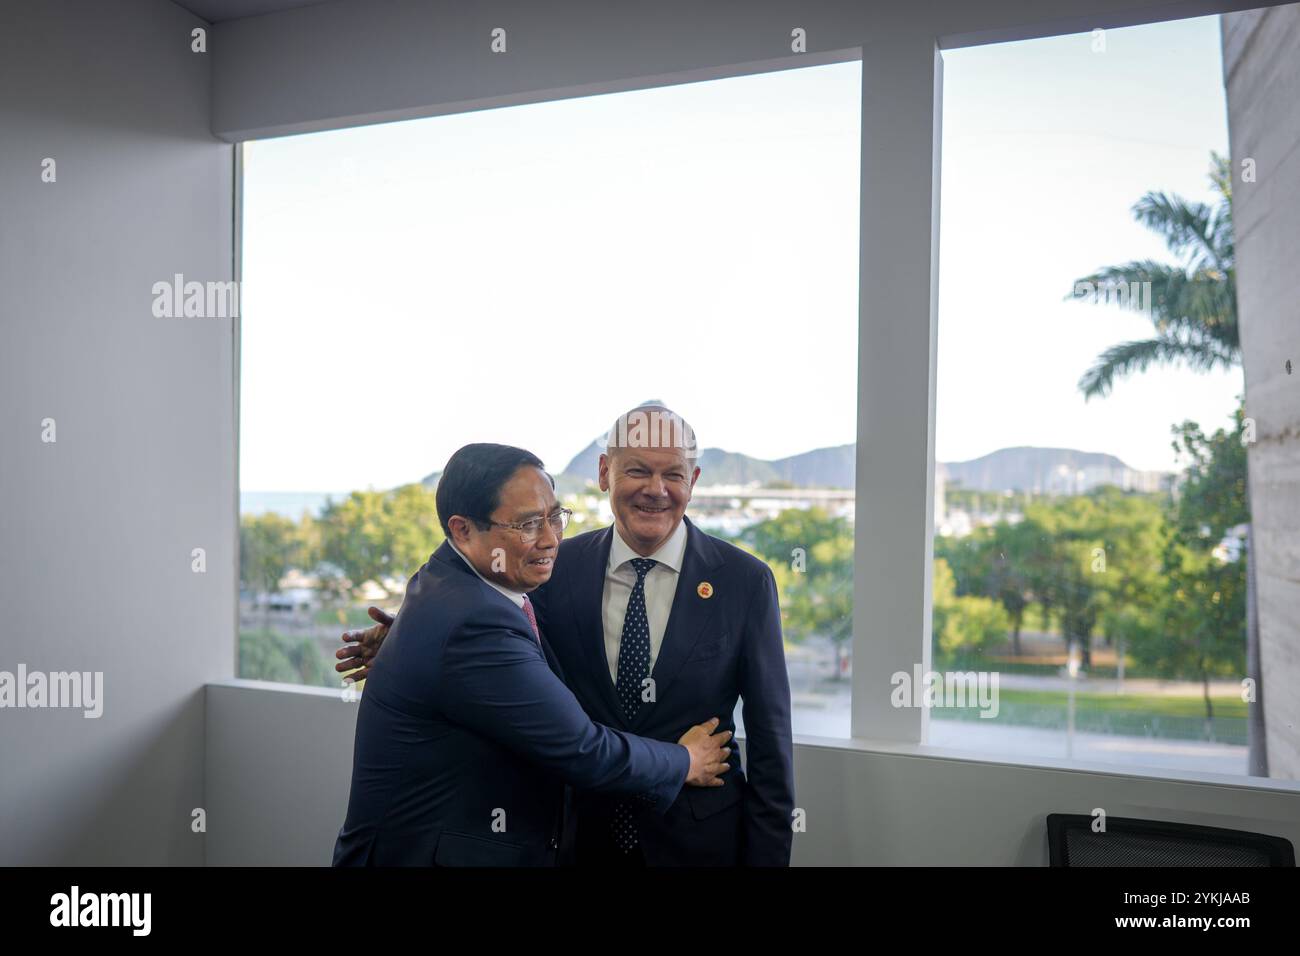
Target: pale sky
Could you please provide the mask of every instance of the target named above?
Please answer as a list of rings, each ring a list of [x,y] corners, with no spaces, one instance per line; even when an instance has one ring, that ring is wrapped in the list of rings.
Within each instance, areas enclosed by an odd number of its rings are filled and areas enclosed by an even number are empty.
[[[397,485],[441,468],[451,451],[469,441],[500,441],[529,447],[557,471],[628,406],[660,398],[690,419],[702,443],[769,459],[855,439],[860,64],[848,63],[249,143],[245,155],[240,486],[245,490],[330,491]],[[1085,406],[1073,385],[1096,351],[1151,329],[1140,317],[1062,301],[1074,278],[1104,264],[1167,253],[1127,212],[1144,190],[1157,187],[1205,198],[1209,149],[1227,149],[1216,18],[1109,32],[1106,54],[1093,54],[1088,35],[946,53],[937,458],[956,461],[1020,443],[1112,452],[1136,468],[1174,468],[1167,426],[1188,416],[1212,428],[1225,422],[1241,377],[1154,371]],[[775,419],[736,414],[749,401],[762,403]]]
[[[1218,17],[1106,31],[1106,52],[1094,53],[1090,34],[951,51],[944,56],[944,121],[936,458],[961,461],[1010,445],[1060,446],[1113,453],[1135,469],[1175,469],[1169,426],[1188,417],[1211,431],[1225,425],[1243,387],[1240,370],[1201,375],[1184,369],[1154,369],[1119,383],[1109,397],[1084,402],[1075,384],[1097,354],[1113,344],[1152,336],[1150,320],[1116,308],[1063,301],[1076,279],[1102,266],[1148,258],[1171,261],[1163,241],[1131,219],[1131,205],[1150,189],[1176,193],[1190,199],[1212,201],[1207,175],[1210,149],[1227,154],[1228,143]]]

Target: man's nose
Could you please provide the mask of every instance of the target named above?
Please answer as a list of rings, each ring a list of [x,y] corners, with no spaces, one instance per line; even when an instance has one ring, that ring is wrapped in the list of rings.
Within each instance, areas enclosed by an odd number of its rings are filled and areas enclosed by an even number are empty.
[[[662,476],[654,473],[648,480],[644,490],[648,495],[655,497],[664,497],[666,494],[666,485]]]
[[[534,546],[540,549],[548,549],[558,547],[559,541],[559,535],[552,526],[549,520],[543,522],[542,527],[534,544]]]

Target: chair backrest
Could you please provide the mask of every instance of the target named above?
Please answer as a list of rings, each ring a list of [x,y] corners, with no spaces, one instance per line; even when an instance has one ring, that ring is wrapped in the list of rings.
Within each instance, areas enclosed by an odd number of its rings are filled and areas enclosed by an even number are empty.
[[[1105,832],[1093,832],[1094,817],[1082,814],[1048,814],[1047,821],[1050,866],[1127,867],[1139,866],[1174,867],[1295,867],[1295,857],[1292,843],[1285,838],[1252,832],[1142,819],[1105,817]]]

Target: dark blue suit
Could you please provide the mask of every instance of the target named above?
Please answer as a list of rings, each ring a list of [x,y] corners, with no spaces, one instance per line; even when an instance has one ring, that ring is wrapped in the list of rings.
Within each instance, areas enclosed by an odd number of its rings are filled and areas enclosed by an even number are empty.
[[[720,730],[734,730],[733,712],[742,697],[748,780],[734,751],[723,788],[685,788],[664,816],[642,813],[637,824],[638,839],[648,865],[788,865],[792,841],[793,781],[791,706],[775,580],[762,560],[702,532],[686,519],[689,537],[670,615],[653,671],[656,702],[642,704],[634,721],[628,725],[611,680],[603,637],[602,594],[614,530],[606,527],[562,542],[551,579],[532,595],[538,619],[576,697],[593,720],[646,737],[675,741],[692,726],[717,715]],[[596,793],[577,794],[577,862],[598,861],[609,855],[609,820],[617,801]],[[709,597],[702,597],[698,586],[705,581],[713,588]]]
[[[565,783],[591,791],[641,796],[649,809],[661,814],[674,802],[689,771],[690,757],[684,746],[641,738],[593,724],[547,659],[520,607],[482,581],[446,542],[411,579],[400,612],[372,667],[359,705],[349,808],[335,847],[333,865],[555,865],[564,824]]]

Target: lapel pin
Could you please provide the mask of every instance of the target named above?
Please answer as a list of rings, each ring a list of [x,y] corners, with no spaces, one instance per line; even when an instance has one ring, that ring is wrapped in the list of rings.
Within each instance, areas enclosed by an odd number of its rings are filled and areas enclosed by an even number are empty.
[[[701,598],[706,599],[710,598],[712,595],[714,590],[712,584],[706,581],[702,581],[697,587],[697,593]]]

